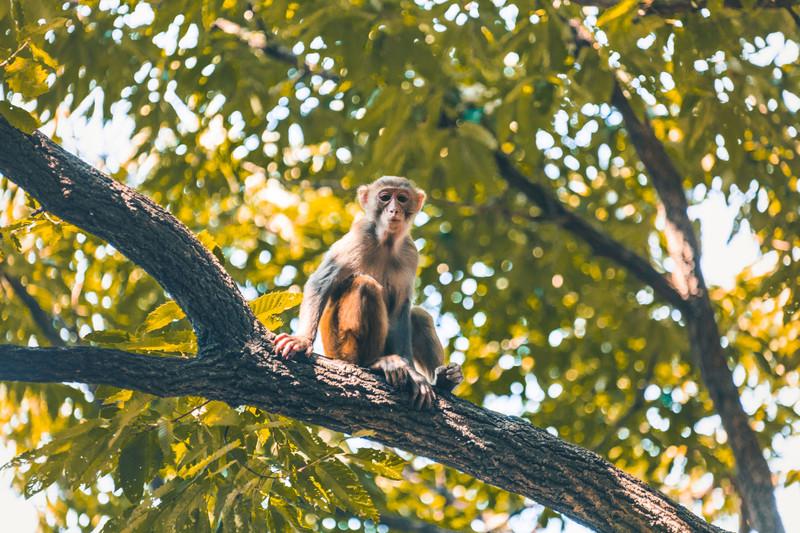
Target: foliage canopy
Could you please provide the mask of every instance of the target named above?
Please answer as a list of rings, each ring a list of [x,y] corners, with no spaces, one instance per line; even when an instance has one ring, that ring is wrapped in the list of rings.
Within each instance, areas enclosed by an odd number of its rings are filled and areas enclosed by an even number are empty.
[[[680,172],[690,206],[723,198],[736,209],[732,238],[740,229],[753,238],[765,260],[727,286],[710,288],[725,353],[761,444],[769,455],[799,428],[798,261],[798,136],[797,14],[785,9],[727,9],[721,1],[666,16],[640,11],[638,2],[625,0],[605,10],[566,2],[324,1],[92,1],[0,0],[0,56],[3,90],[0,115],[27,132],[39,127],[95,165],[165,206],[219,256],[267,327],[276,329],[292,316],[299,289],[321,253],[345,231],[358,210],[352,200],[356,186],[383,174],[406,175],[428,191],[430,201],[413,232],[422,257],[416,300],[436,312],[453,361],[463,362],[466,380],[457,395],[513,414],[598,453],[712,521],[739,513],[732,452],[690,351],[683,315],[623,266],[599,255],[513,186],[497,168],[503,156],[562,205],[666,273],[674,271],[660,200],[611,99],[613,85],[621,83],[637,116],[646,119]],[[78,525],[87,531],[111,516],[110,530],[192,529],[331,529],[331,521],[367,532],[399,520],[403,527],[428,522],[449,530],[502,530],[537,516],[543,523],[555,514],[457,471],[369,443],[367,435],[345,436],[259,411],[195,398],[160,399],[107,387],[0,384],[0,429],[19,455],[13,460],[15,486],[27,496],[45,490],[47,527]],[[19,344],[94,344],[151,353],[192,355],[197,346],[190,326],[157,283],[109,245],[44,212],[9,180],[0,177],[1,342]],[[594,46],[576,42],[575,19],[593,34]],[[776,471],[779,486],[800,481],[799,471]]]

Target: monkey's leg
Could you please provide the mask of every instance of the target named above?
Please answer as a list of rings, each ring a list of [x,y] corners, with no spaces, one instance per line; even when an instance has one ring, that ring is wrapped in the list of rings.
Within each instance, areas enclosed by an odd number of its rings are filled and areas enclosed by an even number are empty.
[[[350,284],[331,296],[323,313],[319,329],[325,353],[330,358],[339,359],[364,366],[381,356],[388,330],[388,318],[382,292],[382,287],[373,277],[366,275],[358,275],[353,277]]]
[[[413,355],[415,364],[436,387],[443,390],[450,391],[463,380],[463,376],[460,365],[453,363],[444,366],[444,351],[436,334],[433,319],[423,308],[414,306],[411,310],[412,334],[412,343]]]

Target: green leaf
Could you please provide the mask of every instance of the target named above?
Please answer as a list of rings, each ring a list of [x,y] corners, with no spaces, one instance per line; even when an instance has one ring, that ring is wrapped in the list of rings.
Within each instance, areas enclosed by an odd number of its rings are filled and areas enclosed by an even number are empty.
[[[28,498],[45,489],[57,481],[62,475],[65,464],[69,454],[62,453],[48,457],[47,461],[41,464],[34,466],[29,473],[23,491],[23,495]]]
[[[57,61],[44,50],[32,42],[28,45],[34,58],[41,63],[42,63],[54,70],[56,70],[59,65]]]
[[[131,338],[129,334],[126,332],[118,330],[104,330],[102,331],[94,331],[82,337],[82,341],[87,341],[96,344],[107,346],[114,346],[129,342]]]
[[[131,398],[133,394],[133,390],[127,390],[123,389],[108,397],[104,399],[103,403],[106,405],[109,405],[113,403],[119,402],[123,404]]]
[[[0,113],[9,123],[12,126],[27,134],[33,133],[39,126],[38,121],[29,113],[24,109],[11,105],[5,100],[0,102]]]
[[[379,514],[369,494],[360,482],[354,472],[341,461],[334,459],[316,465],[315,470],[320,477],[324,486],[331,489],[337,498],[335,504],[343,510],[348,510],[377,522],[379,518]]]
[[[118,466],[118,477],[124,493],[128,499],[133,503],[138,503],[141,499],[143,492],[143,486],[146,481],[145,474],[148,470],[146,466],[148,459],[148,432],[142,432],[131,439],[122,451],[119,457]]]
[[[350,461],[356,464],[365,470],[388,478],[398,480],[403,478],[403,470],[408,462],[396,455],[377,450],[366,448],[362,448],[354,455],[349,456]]]
[[[205,468],[213,462],[240,445],[240,441],[237,439],[217,450],[217,451],[201,460],[191,467],[185,468],[178,474],[185,479],[191,478],[197,475]]]
[[[146,317],[144,325],[144,332],[150,332],[155,331],[164,327],[177,320],[184,318],[185,314],[175,301],[170,301],[161,305],[154,310]]]
[[[280,498],[274,496],[270,498],[269,507],[280,513],[280,515],[297,530],[306,531],[310,529],[303,524],[303,515],[301,510],[296,507],[288,505],[285,501]]]
[[[225,403],[221,402],[212,402],[207,405],[201,419],[207,426],[234,426],[239,424],[240,422],[239,414]]]

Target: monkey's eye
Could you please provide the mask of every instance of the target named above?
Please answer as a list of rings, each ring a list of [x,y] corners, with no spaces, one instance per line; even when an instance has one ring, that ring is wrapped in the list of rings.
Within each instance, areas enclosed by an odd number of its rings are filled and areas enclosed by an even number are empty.
[[[386,202],[390,201],[391,197],[392,196],[390,192],[384,192],[380,194],[379,193],[379,198],[382,202]]]
[[[399,203],[404,204],[409,200],[409,197],[407,195],[403,194],[398,194],[397,199]]]

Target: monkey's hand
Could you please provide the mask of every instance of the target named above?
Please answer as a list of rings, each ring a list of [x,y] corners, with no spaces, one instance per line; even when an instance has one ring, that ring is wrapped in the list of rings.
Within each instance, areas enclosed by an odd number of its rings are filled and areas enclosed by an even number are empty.
[[[310,355],[312,352],[313,341],[307,337],[289,335],[285,333],[281,333],[275,338],[274,342],[275,354],[284,359],[289,359],[297,354]]]
[[[437,389],[443,390],[449,392],[463,381],[463,373],[460,365],[456,363],[452,363],[446,366],[440,366],[435,369],[434,374],[434,384]]]
[[[408,361],[404,358],[398,355],[387,355],[382,357],[376,362],[370,366],[371,369],[383,371],[387,381],[393,387],[398,388],[406,384],[409,378],[409,371],[412,370]]]

